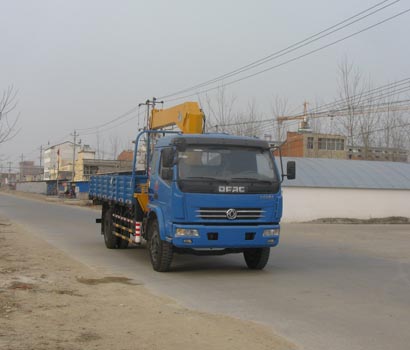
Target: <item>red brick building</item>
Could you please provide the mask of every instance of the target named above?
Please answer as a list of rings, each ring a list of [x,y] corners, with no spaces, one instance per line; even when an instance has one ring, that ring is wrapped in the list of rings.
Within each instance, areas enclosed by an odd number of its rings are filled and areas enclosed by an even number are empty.
[[[283,144],[281,150],[283,156],[294,157],[317,158],[347,159],[346,144],[346,137],[340,135],[309,133],[287,132],[287,136],[286,140]]]

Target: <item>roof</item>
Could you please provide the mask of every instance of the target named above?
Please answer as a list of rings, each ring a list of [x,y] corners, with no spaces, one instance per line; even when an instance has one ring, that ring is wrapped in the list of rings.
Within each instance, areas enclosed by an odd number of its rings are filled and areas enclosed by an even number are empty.
[[[124,161],[133,161],[133,159],[134,151],[130,150],[125,150],[120,153],[120,154],[117,158],[117,160]]]
[[[58,146],[60,146],[66,144],[73,144],[73,142],[71,141],[66,141],[53,145],[47,147],[43,150],[45,151],[55,148]],[[76,144],[76,148],[78,145],[78,147],[82,146],[80,144]]]
[[[305,158],[283,157],[284,168],[286,168],[286,162],[290,160],[296,161],[296,180],[284,180],[283,186],[288,187],[314,187],[337,188],[387,189],[403,189],[410,190],[410,163],[375,161],[349,160],[326,159],[314,158]]]
[[[218,145],[254,147],[263,148],[269,149],[269,145],[267,141],[256,138],[244,136],[231,135],[222,133],[206,133],[204,134],[175,134],[171,136],[164,137],[158,140],[156,144],[157,147],[162,147],[166,146],[170,144],[179,145],[197,144],[206,145]]]

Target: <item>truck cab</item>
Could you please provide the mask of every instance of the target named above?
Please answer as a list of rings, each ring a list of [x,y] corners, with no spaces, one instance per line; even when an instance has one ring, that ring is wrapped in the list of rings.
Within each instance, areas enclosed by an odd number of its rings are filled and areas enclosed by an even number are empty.
[[[280,230],[279,224],[282,212],[281,178],[270,148],[267,142],[259,139],[221,134],[176,134],[159,139],[156,143],[150,164],[148,214],[146,225],[152,224],[152,219],[157,222],[160,240],[171,244],[174,252],[197,254],[221,254],[237,252],[243,252],[249,268],[261,268],[265,265],[269,256],[269,248],[276,246],[279,242]],[[259,257],[251,260],[250,255]]]

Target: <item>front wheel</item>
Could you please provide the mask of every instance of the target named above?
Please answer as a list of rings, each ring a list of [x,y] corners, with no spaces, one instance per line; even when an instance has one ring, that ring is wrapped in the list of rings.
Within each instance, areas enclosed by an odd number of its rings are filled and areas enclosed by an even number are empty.
[[[251,249],[246,249],[243,254],[244,254],[244,258],[248,268],[258,270],[262,270],[266,265],[269,259],[270,252],[270,248],[249,248]]]
[[[149,224],[148,233],[148,248],[152,265],[154,270],[160,272],[165,272],[169,271],[172,261],[173,253],[173,249],[172,245],[168,242],[161,240],[157,221],[154,221]]]

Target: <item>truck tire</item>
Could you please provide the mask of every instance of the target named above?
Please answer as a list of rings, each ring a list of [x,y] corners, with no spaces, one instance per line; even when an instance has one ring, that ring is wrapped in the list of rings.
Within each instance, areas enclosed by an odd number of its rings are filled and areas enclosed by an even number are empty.
[[[155,220],[149,224],[148,231],[148,238],[149,236],[148,244],[148,248],[152,266],[155,271],[161,272],[165,272],[169,271],[172,261],[173,253],[173,249],[172,245],[168,242],[161,240],[159,231],[158,222]]]
[[[104,217],[104,240],[105,244],[108,249],[113,249],[117,248],[117,238],[116,236],[112,234],[113,228],[112,214],[113,210],[112,208],[108,208],[105,212]]]
[[[244,258],[247,265],[249,269],[259,270],[263,269],[266,265],[269,259],[270,252],[270,248],[266,247],[264,248],[254,248],[246,249],[243,254],[244,254]]]
[[[130,242],[119,237],[117,237],[117,245],[119,249],[126,249],[128,247],[129,243]],[[129,235],[130,237],[129,233],[121,233],[129,238]]]

